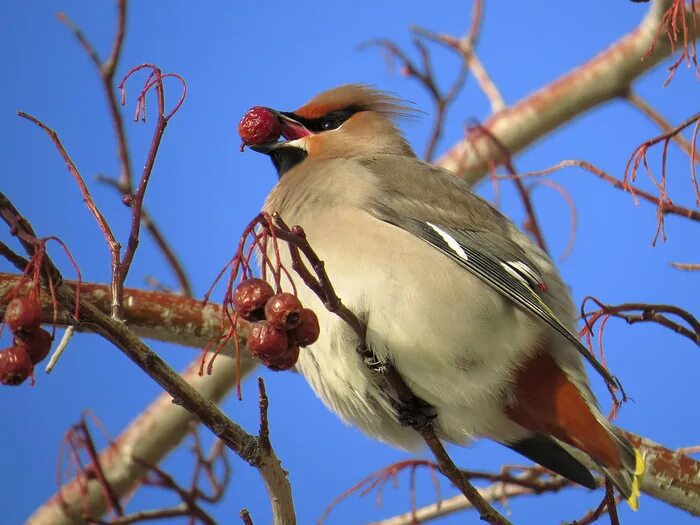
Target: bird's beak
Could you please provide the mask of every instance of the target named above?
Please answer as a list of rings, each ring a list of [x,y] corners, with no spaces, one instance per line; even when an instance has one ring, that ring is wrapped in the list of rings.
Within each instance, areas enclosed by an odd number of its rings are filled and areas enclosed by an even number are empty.
[[[281,112],[268,108],[266,108],[278,118],[281,126],[281,135],[287,140],[260,144],[249,145],[248,147],[254,151],[261,153],[267,154],[281,147],[288,142],[308,136],[312,134],[302,123],[295,119],[294,113]]]

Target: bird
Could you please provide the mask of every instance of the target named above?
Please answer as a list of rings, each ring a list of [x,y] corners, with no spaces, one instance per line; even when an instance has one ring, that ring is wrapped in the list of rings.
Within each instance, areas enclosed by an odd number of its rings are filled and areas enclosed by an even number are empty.
[[[319,298],[305,286],[298,287],[299,299],[317,313],[321,329],[318,341],[301,352],[296,367],[326,406],[345,421],[372,437],[405,450],[421,449],[421,434],[402,420],[401,406],[355,349],[365,343],[379,363],[390,363],[415,395],[434,408],[434,428],[441,440],[464,445],[477,438],[490,439],[587,488],[598,487],[588,465],[597,466],[636,510],[644,458],[619,429],[603,416],[590,388],[583,362],[584,354],[608,380],[611,376],[591,357],[575,335],[576,312],[568,290],[550,257],[491,204],[474,193],[467,183],[454,174],[418,158],[398,127],[399,121],[415,112],[409,102],[365,84],[346,84],[322,92],[293,112],[265,108],[278,120],[280,138],[249,147],[270,157],[279,177],[262,209],[304,229],[308,242],[322,261],[338,298],[367,326],[364,343],[344,321],[325,309]],[[291,266],[289,255],[282,252],[283,264]]]

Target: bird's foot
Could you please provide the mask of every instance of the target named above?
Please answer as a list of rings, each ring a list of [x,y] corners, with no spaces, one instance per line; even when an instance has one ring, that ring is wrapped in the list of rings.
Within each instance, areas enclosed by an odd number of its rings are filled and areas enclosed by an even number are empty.
[[[438,415],[436,409],[431,405],[418,397],[414,397],[409,404],[395,401],[393,405],[397,413],[399,423],[403,426],[412,428],[419,432],[432,423]]]
[[[386,373],[388,368],[387,364],[379,359],[373,354],[363,358],[363,362],[369,369],[378,374],[382,375]]]

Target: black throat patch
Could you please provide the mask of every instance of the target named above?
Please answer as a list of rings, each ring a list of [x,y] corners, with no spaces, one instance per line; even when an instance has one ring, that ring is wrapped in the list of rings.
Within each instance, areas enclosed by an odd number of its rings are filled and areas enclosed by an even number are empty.
[[[297,165],[307,157],[308,153],[304,150],[300,148],[292,146],[287,146],[278,148],[270,152],[269,155],[278,173],[278,177],[280,178],[290,169]]]

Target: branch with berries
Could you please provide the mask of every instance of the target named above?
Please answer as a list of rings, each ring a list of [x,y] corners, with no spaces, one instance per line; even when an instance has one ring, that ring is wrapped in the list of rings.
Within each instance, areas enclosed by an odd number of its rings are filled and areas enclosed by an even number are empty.
[[[112,343],[172,396],[173,402],[191,412],[232,450],[260,472],[270,493],[270,499],[276,524],[294,523],[294,510],[290,487],[280,462],[271,447],[266,432],[264,437],[250,435],[227,417],[213,402],[202,395],[186,382],[122,322],[106,315],[71,288],[63,284],[62,277],[46,253],[36,249],[45,245],[36,236],[28,222],[3,195],[0,201],[0,215],[10,226],[12,234],[20,239],[32,260],[40,253],[45,266],[53,271],[44,273],[52,279],[43,278],[40,286],[49,291],[55,305],[74,310],[76,322],[86,326]],[[11,259],[18,261],[20,257],[14,254]],[[15,289],[19,290],[22,284],[21,280]],[[80,506],[76,509],[80,515]]]

